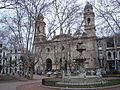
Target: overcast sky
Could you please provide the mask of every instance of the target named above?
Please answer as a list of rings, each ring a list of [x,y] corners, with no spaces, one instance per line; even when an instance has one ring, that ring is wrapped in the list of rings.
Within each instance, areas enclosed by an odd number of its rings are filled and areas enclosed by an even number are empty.
[[[99,4],[98,3],[99,1],[103,1],[101,0],[78,0],[78,3],[82,5],[83,9],[85,5],[88,1],[89,2],[93,5]],[[3,15],[4,16],[8,15],[8,17],[13,15],[14,16],[15,15],[13,11],[12,13],[11,10],[6,9],[8,10],[2,10],[1,8],[0,13],[0,19]],[[0,28],[3,28],[1,26],[3,25],[1,23]],[[107,0],[102,0],[105,2],[106,1],[107,3]],[[47,31],[47,24],[46,26],[46,31]],[[47,23],[47,20],[44,21]],[[96,18],[96,20],[97,20],[97,19]],[[47,33],[47,32],[46,32],[46,33]]]

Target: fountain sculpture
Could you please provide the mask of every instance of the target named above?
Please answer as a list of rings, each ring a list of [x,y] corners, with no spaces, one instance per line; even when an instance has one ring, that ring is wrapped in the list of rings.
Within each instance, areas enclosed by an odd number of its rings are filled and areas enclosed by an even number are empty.
[[[93,84],[97,84],[106,83],[102,80],[101,75],[100,69],[97,70],[97,75],[95,75],[87,76],[85,70],[84,65],[84,61],[85,63],[86,59],[87,58],[83,57],[83,51],[87,50],[84,48],[82,41],[81,43],[78,43],[77,45],[77,49],[75,49],[79,52],[79,56],[75,58],[75,60],[79,66],[79,70],[78,68],[79,72],[79,75],[77,76],[71,76],[71,74],[68,74],[68,76],[62,75],[64,76],[62,80],[62,81],[56,83],[59,84],[74,85],[84,85]]]

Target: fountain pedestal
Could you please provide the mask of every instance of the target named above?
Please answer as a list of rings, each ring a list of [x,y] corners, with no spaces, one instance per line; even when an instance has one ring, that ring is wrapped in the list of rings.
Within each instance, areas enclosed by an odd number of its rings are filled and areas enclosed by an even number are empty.
[[[61,82],[57,82],[57,84],[61,84],[76,85],[83,85],[94,84],[98,84],[105,83],[100,76],[100,71],[99,69],[96,76],[86,76],[84,65],[84,61],[87,61],[85,60],[87,59],[82,57],[82,52],[86,50],[86,49],[81,47],[82,43],[78,43],[77,48],[76,50],[80,53],[79,57],[78,57],[74,59],[78,65],[79,67],[78,71],[79,69],[79,75],[77,76],[71,76],[67,75],[69,76],[64,76],[62,81]]]

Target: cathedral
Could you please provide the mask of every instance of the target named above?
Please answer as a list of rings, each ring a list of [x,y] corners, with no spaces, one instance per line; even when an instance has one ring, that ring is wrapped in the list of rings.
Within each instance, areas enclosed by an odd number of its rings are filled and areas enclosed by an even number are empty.
[[[35,57],[39,58],[39,60],[35,67],[36,70],[40,71],[44,71],[61,70],[75,70],[79,69],[79,65],[81,65],[87,70],[94,70],[98,68],[99,68],[97,57],[97,41],[95,25],[95,14],[94,14],[92,5],[89,3],[87,3],[84,8],[84,31],[86,32],[82,33],[75,33],[77,34],[82,34],[77,36],[79,37],[75,37],[69,34],[63,34],[57,35],[50,40],[47,40],[45,30],[45,24],[43,15],[38,15],[36,23],[36,28],[34,41],[35,53],[39,54]]]

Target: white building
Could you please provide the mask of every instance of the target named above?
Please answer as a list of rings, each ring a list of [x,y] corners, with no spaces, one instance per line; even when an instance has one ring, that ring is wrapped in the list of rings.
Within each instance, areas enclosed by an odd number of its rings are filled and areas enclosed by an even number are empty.
[[[1,63],[0,63],[2,67],[1,73],[4,74],[10,74],[19,73],[17,72],[21,70],[21,57],[22,55],[20,49],[8,48],[2,46],[0,49],[0,53],[1,51],[0,55],[1,59]]]
[[[101,38],[97,40],[98,52],[98,59],[100,68],[102,68],[107,71],[110,71],[115,69],[120,71],[120,40],[118,39],[116,39],[116,47],[115,49],[114,42],[114,36],[110,37]],[[120,34],[117,34],[116,37],[119,38],[120,38]]]
[[[21,60],[20,60],[22,55],[20,49],[18,49],[10,48],[7,53],[7,57],[9,64],[9,73],[18,73],[16,72],[20,71],[21,68],[20,67]]]

